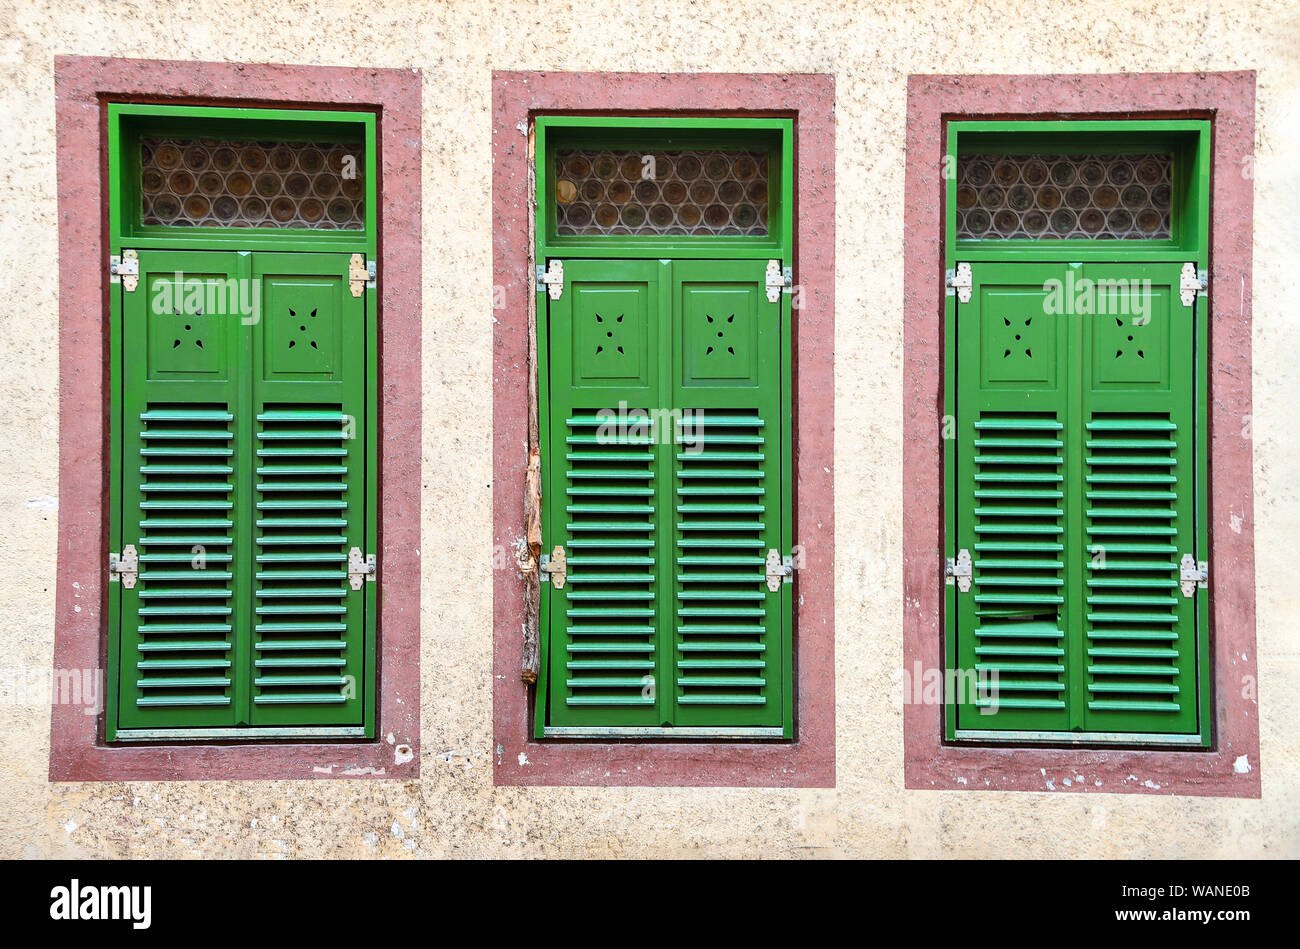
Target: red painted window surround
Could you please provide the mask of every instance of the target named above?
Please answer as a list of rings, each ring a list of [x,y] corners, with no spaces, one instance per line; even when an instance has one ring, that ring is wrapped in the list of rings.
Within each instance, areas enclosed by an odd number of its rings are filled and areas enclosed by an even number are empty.
[[[1254,148],[1255,76],[1253,72],[1181,74],[965,76],[916,75],[909,77],[904,230],[904,603],[902,615],[905,669],[939,669],[943,661],[943,584],[939,574],[944,476],[939,431],[943,365],[943,159],[946,122],[959,119],[1108,118],[1208,118],[1212,123],[1213,158],[1211,188],[1209,515],[1211,644],[1215,717],[1213,748],[1199,752],[1108,748],[998,748],[945,744],[940,705],[912,703],[904,707],[905,786],[914,790],[1016,790],[1197,795],[1258,798],[1261,792],[1255,634],[1252,450],[1241,426],[1251,412],[1251,316],[1252,180],[1244,172]]]
[[[786,742],[565,741],[533,739],[530,720],[531,690],[520,681],[523,585],[516,569],[494,569],[493,707],[496,785],[590,785],[831,787],[835,780],[833,553],[833,369],[834,263],[834,79],[824,75],[557,73],[495,71],[492,78],[494,284],[504,290],[507,307],[496,312],[493,367],[494,545],[509,550],[526,534],[523,503],[527,454],[527,274],[532,210],[526,129],[533,115],[582,113],[792,117],[795,125],[795,282],[804,288],[804,306],[794,312],[794,537],[806,549],[807,567],[796,574],[794,631],[797,740]]]
[[[108,407],[106,380],[108,340],[106,105],[109,101],[170,102],[206,105],[373,109],[379,113],[380,189],[380,435],[379,668],[377,741],[354,742],[104,745],[102,715],[87,715],[79,705],[52,705],[50,781],[286,779],[377,777],[413,779],[419,776],[419,667],[420,395],[421,77],[410,70],[209,63],[61,56],[55,58],[59,248],[60,428],[58,558],[56,586],[54,668],[68,670],[105,668],[105,586]]]

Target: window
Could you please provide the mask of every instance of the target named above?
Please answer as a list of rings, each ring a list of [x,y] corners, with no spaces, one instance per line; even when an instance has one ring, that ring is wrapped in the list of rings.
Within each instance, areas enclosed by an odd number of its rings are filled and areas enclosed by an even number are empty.
[[[541,670],[536,693],[536,737],[634,736],[792,738],[792,622],[790,302],[783,275],[791,265],[791,121],[779,119],[542,118],[537,119],[538,263],[548,274],[539,285],[538,326],[544,551],[550,552],[541,602]]]
[[[991,742],[1082,741],[1208,747],[1211,742],[1206,554],[1206,295],[1209,122],[955,122],[948,125],[949,157],[957,172],[948,196],[949,342],[945,407],[954,427],[945,449],[949,578],[946,633],[948,668],[956,671],[946,724],[949,739]]]
[[[117,558],[109,593],[107,741],[285,737],[373,737],[375,705],[376,347],[375,245],[374,114],[364,113],[170,107],[118,104],[110,105],[110,243],[117,274],[111,286],[110,547]]]

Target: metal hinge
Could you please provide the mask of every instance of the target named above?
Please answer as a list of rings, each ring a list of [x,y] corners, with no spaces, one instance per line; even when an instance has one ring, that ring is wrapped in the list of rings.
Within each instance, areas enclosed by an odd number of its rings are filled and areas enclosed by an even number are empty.
[[[560,300],[563,291],[564,277],[563,263],[559,260],[551,260],[545,269],[541,264],[536,265],[536,281],[538,289],[545,287],[551,300]]]
[[[783,583],[791,583],[794,571],[793,560],[791,556],[782,556],[778,550],[770,549],[766,558],[765,578],[769,591],[778,591]]]
[[[946,271],[945,283],[947,295],[951,296],[955,294],[961,303],[970,303],[973,281],[970,263],[958,263],[955,270],[951,269]]]
[[[376,558],[374,554],[364,555],[359,547],[352,547],[348,555],[348,581],[353,590],[361,590],[363,582],[374,582],[377,574]]]
[[[120,256],[112,255],[109,259],[109,265],[110,283],[121,283],[125,292],[131,292],[135,290],[138,284],[139,266],[138,253],[134,250],[124,250]]]
[[[1204,295],[1208,289],[1208,273],[1204,270],[1198,270],[1194,263],[1188,262],[1183,265],[1180,277],[1180,293],[1181,301],[1184,306],[1192,306],[1198,293]]]
[[[770,259],[767,265],[765,279],[767,299],[771,303],[778,302],[780,294],[784,291],[789,293],[793,283],[793,276],[792,267],[782,267],[782,262],[777,259]]]
[[[947,585],[956,584],[960,592],[969,592],[971,586],[973,573],[971,556],[968,549],[961,549],[955,558],[947,558],[945,564],[945,580]]]
[[[366,288],[375,288],[377,284],[377,269],[376,262],[372,260],[367,261],[362,254],[353,254],[350,259],[349,266],[349,285],[352,296],[360,297]]]
[[[138,558],[136,548],[132,545],[126,545],[120,554],[109,552],[109,581],[114,582],[120,580],[126,589],[132,589],[136,584],[138,577]]]
[[[1182,556],[1180,563],[1180,584],[1183,595],[1188,598],[1193,597],[1197,588],[1204,589],[1208,588],[1208,563],[1204,561],[1196,561],[1193,554],[1187,553]]]
[[[556,589],[563,589],[567,578],[567,558],[563,547],[556,545],[550,555],[544,554],[540,556],[539,569],[542,575],[549,574],[552,585]]]

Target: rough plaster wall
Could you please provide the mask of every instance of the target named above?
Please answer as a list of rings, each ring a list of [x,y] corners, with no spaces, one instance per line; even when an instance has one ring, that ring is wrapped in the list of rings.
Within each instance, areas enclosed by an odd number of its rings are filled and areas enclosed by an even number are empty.
[[[0,215],[8,266],[0,269],[0,395],[6,406],[0,455],[0,570],[4,590],[0,669],[48,668],[51,662],[57,479],[56,229],[52,57],[57,54],[419,68],[424,76],[424,433],[423,776],[419,782],[48,784],[48,710],[0,701],[0,856],[732,855],[1029,856],[1300,856],[1299,702],[1287,696],[1300,673],[1300,587],[1287,572],[1300,522],[1298,326],[1291,283],[1300,230],[1293,162],[1300,148],[1300,10],[1287,0],[1259,3],[1080,2],[1067,5],[951,2],[800,3],[788,13],[736,0],[625,4],[456,2],[396,5],[226,1],[92,3],[0,1],[4,113]],[[1027,72],[1185,71],[1258,69],[1256,178],[1254,436],[1263,791],[1262,801],[1066,794],[903,792],[900,643],[901,255],[905,81],[910,72]],[[836,413],[838,788],[831,790],[493,788],[491,781],[490,401],[490,255],[490,69],[829,72],[837,78],[838,285]],[[434,551],[447,573],[431,575]]]

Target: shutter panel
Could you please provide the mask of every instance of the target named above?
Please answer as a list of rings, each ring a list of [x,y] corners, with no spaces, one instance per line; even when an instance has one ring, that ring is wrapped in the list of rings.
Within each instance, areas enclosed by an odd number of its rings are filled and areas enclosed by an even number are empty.
[[[673,406],[677,411],[673,448],[671,573],[664,576],[672,585],[672,687],[674,725],[685,728],[783,728],[788,662],[786,650],[791,588],[784,583],[774,592],[764,582],[767,551],[789,555],[788,529],[783,533],[782,485],[790,482],[782,406],[789,389],[783,369],[781,303],[767,301],[764,260],[750,261],[676,261],[673,265]]]
[[[565,279],[561,299],[549,302],[545,349],[549,407],[545,474],[546,550],[563,545],[569,565],[564,589],[546,588],[548,730],[553,734],[677,730],[681,735],[738,732],[790,735],[789,585],[769,592],[764,573],[768,550],[789,554],[789,487],[788,368],[783,360],[781,304],[766,301],[765,261],[564,261]]]
[[[544,606],[549,622],[547,682],[550,726],[563,729],[652,728],[666,723],[658,687],[661,677],[660,524],[666,480],[662,475],[669,446],[658,444],[648,426],[635,423],[663,404],[660,354],[665,348],[659,265],[651,261],[564,261],[565,281],[560,300],[550,301],[547,322],[549,429],[544,495],[547,516],[545,551],[563,545],[569,567],[564,589],[547,588]]]
[[[254,512],[253,527],[251,725],[361,725],[365,698],[365,598],[374,587],[371,583],[353,591],[347,579],[348,551],[355,546],[365,553],[365,301],[349,292],[347,254],[257,254],[253,261],[253,276],[260,293],[261,317],[251,334],[255,458],[250,463]]]
[[[958,305],[958,433],[955,502],[957,548],[969,550],[974,565],[970,592],[957,594],[957,665],[964,677],[972,676],[997,688],[976,688],[969,677],[958,682],[957,712],[960,729],[1067,730],[1069,597],[1066,588],[1068,391],[1066,318],[1046,314],[1048,281],[1065,276],[1059,265],[974,265],[971,302]]]
[[[1083,384],[1086,563],[1086,610],[1084,621],[1086,712],[1083,717],[1087,731],[1179,734],[1197,732],[1197,692],[1195,599],[1183,597],[1179,584],[1179,557],[1196,550],[1194,539],[1193,310],[1179,299],[1179,264],[1123,265],[1085,265],[1084,273],[1107,298],[1106,310],[1084,317]]]
[[[1179,265],[1051,265],[982,263],[974,266],[971,302],[958,305],[958,437],[955,493],[957,544],[973,554],[972,591],[956,594],[958,668],[996,677],[996,688],[958,694],[959,729],[1169,735],[1196,733],[1198,684],[1195,600],[1181,596],[1178,559],[1195,549],[1194,309],[1182,305],[1178,291]]]
[[[239,319],[228,314],[231,292],[238,293],[236,254],[141,251],[138,288],[122,293],[123,339],[121,542],[137,548],[140,576],[132,589],[120,589],[121,628],[118,655],[118,727],[142,729],[231,726],[237,723],[241,701],[236,665],[247,619],[239,612],[237,575],[249,524],[239,514],[242,491],[237,478],[248,423],[239,396]]]

